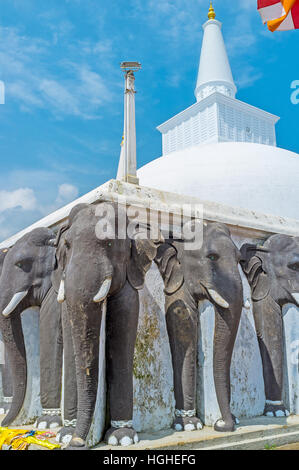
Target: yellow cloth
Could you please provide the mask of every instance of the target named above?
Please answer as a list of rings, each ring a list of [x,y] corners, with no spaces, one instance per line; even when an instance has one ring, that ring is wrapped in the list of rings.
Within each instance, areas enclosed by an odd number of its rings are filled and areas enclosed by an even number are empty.
[[[60,448],[60,444],[53,444],[47,440],[41,439],[37,436],[41,435],[41,433],[36,432],[35,436],[21,437],[31,431],[27,430],[17,429],[12,429],[0,427],[0,450],[2,450],[3,445],[11,446],[13,450],[25,450],[32,444],[38,445],[46,448],[50,450]]]

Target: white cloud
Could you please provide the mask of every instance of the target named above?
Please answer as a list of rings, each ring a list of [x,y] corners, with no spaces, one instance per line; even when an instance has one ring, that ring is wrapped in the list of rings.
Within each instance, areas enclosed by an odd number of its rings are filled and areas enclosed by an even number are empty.
[[[74,185],[68,183],[64,183],[60,185],[56,191],[56,196],[54,192],[54,187],[52,187],[52,191],[51,198],[49,198],[45,201],[41,202],[38,207],[38,211],[37,218],[45,216],[64,206],[73,201],[78,197],[79,193],[79,189]]]
[[[91,70],[86,66],[80,67],[79,73],[81,81],[80,89],[80,93],[81,97],[85,97],[89,100],[93,99],[96,104],[101,104],[106,101],[110,101],[114,98],[111,93],[107,87],[102,77],[98,74]]]
[[[243,1],[239,3],[239,5],[241,9],[250,10],[256,13],[257,12],[257,8],[256,1],[254,0],[241,0]]]
[[[73,185],[65,183],[61,185],[60,185],[58,190],[58,194],[57,201],[65,202],[70,202],[77,198],[79,192],[77,187]]]
[[[42,80],[39,87],[43,94],[48,104],[53,108],[59,111],[59,110],[67,114],[79,115],[80,113],[76,97],[69,90],[56,80],[44,79],[46,80]]]
[[[11,192],[4,190],[0,191],[0,212],[3,212],[7,210],[19,207],[26,211],[30,210],[34,210],[36,207],[36,200],[35,195],[33,190],[29,188],[20,188]]]
[[[250,65],[245,65],[239,70],[236,81],[237,87],[241,89],[242,88],[247,88],[252,86],[259,80],[263,77],[263,74],[260,72],[254,67]]]
[[[0,241],[7,239],[11,234],[11,228],[12,227],[8,226],[6,219],[3,215],[0,214]]]
[[[51,185],[48,180],[48,188],[46,200],[42,198],[41,190],[34,191],[29,188],[20,188],[13,191],[0,190],[0,240],[4,240],[43,217],[74,200],[78,197],[79,191],[77,187],[68,183],[60,184],[57,191],[57,186]]]
[[[94,119],[98,117],[100,109],[107,103],[111,103],[114,97],[107,87],[104,79],[98,71],[93,70],[91,65],[85,63],[85,56],[78,57],[79,44],[70,41],[66,47],[71,57],[75,54],[76,62],[57,60],[57,56],[51,58],[53,42],[37,38],[24,36],[17,29],[8,27],[0,27],[0,69],[5,72],[5,78],[7,101],[13,99],[19,104],[21,111],[30,111],[38,108],[47,110],[59,118],[70,115],[86,119]],[[100,55],[102,61],[111,51],[111,44],[108,40],[101,43],[96,43],[91,51],[94,56]],[[67,29],[71,31],[71,25],[67,24]],[[99,63],[93,63],[96,67]]]
[[[195,22],[195,18],[200,18],[199,14],[202,9],[201,5],[206,5],[206,14],[208,11],[208,5],[206,0],[149,0],[145,2],[144,0],[131,0],[132,5],[131,7],[135,14],[140,20],[140,22],[145,21],[148,26],[155,30],[155,35],[159,36],[165,44],[160,46],[168,46],[168,54],[177,53],[177,47],[186,45],[186,43],[193,43],[197,33],[200,29],[200,20]],[[173,47],[175,43],[175,48]]]

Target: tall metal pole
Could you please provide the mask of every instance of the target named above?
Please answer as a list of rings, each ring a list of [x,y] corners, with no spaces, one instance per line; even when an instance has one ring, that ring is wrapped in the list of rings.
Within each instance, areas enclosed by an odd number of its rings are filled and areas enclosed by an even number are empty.
[[[134,184],[140,184],[137,175],[136,142],[135,104],[135,80],[134,71],[139,71],[142,65],[137,62],[125,62],[121,64],[122,71],[125,71],[125,84],[124,107],[124,134],[118,171],[117,179]]]

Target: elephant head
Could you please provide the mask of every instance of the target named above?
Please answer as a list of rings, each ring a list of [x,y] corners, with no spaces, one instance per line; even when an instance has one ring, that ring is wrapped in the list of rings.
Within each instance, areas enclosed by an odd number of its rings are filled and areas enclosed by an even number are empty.
[[[277,234],[268,238],[263,245],[244,244],[241,249],[242,257],[241,265],[250,285],[253,304],[253,310],[257,334],[262,360],[266,399],[265,414],[271,416],[283,416],[289,414],[282,402],[283,370],[283,336],[282,307],[287,303],[293,303],[299,307],[299,237],[295,237]]]
[[[120,238],[121,221],[127,229],[128,221],[125,209],[121,209],[115,204],[102,202],[98,204],[74,208],[66,225],[67,229],[61,231],[57,248],[57,259],[63,276],[59,292],[59,301],[66,301],[75,352],[78,400],[77,426],[69,448],[83,448],[90,427],[95,405],[98,381],[99,338],[103,307],[107,305],[107,375],[111,420],[111,429],[108,433],[109,442],[113,444],[136,440],[136,434],[131,425],[133,405],[133,356],[137,329],[139,306],[137,290],[143,287],[146,273],[157,252],[157,244],[147,237],[148,227],[137,226],[132,238],[128,237],[127,232]],[[101,224],[104,214],[105,223]],[[104,225],[106,232],[101,231]]]
[[[55,237],[51,230],[44,228],[37,228],[22,237],[8,252],[3,265],[2,275],[0,279],[1,286],[0,299],[0,303],[1,307],[5,307],[2,312],[4,317],[9,317],[18,307],[23,301],[26,305],[35,306],[39,306],[52,285],[51,278],[55,263],[55,249],[51,246],[50,242]]]
[[[241,265],[246,275],[252,290],[252,301],[258,301],[263,300],[269,296],[282,307],[285,303],[294,303],[299,306],[299,237],[293,237],[285,235],[273,235],[267,239],[263,246],[246,244],[241,247],[242,259]]]
[[[242,284],[238,266],[240,258],[240,252],[231,239],[229,230],[225,225],[218,223],[205,223],[203,229],[203,243],[200,249],[192,250],[185,250],[185,240],[169,240],[159,248],[156,260],[165,285],[167,326],[171,344],[174,374],[176,406],[177,410],[174,425],[175,429],[190,429],[192,424],[198,427],[198,423],[190,421],[191,411],[195,414],[196,361],[197,345],[197,324],[198,318],[197,305],[200,300],[207,299],[215,305],[214,362],[214,378],[217,397],[222,417],[215,425],[215,429],[219,431],[234,430],[234,418],[231,414],[230,407],[230,368],[232,353],[242,311],[243,297]],[[182,423],[181,417],[186,418]]]
[[[45,228],[38,228],[23,236],[6,254],[0,279],[0,326],[6,351],[11,368],[13,384],[13,399],[10,410],[4,420],[3,425],[10,425],[18,414],[22,406],[25,397],[27,376],[26,357],[25,347],[20,315],[26,308],[33,306],[40,306],[51,286],[51,276],[55,261],[55,249],[49,245],[49,241],[54,238],[52,231]]]

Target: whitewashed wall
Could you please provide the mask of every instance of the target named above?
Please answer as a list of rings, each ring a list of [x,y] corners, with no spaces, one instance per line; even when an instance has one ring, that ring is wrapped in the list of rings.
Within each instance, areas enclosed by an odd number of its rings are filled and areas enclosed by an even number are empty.
[[[40,374],[39,331],[39,309],[37,308],[25,310],[22,314],[22,324],[24,335],[27,359],[27,389],[23,408],[14,424],[16,425],[33,424],[37,417],[40,416],[42,410],[40,400]]]

